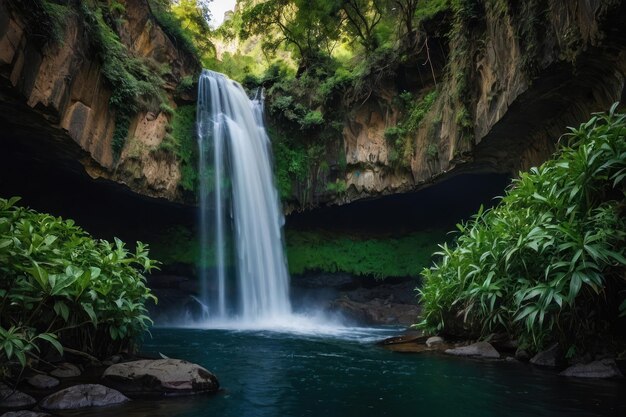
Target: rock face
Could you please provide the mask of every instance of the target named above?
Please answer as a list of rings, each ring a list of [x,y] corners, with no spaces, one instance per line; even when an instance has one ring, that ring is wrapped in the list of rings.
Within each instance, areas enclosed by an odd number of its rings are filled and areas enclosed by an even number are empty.
[[[623,376],[614,360],[610,359],[605,359],[596,361],[585,364],[577,364],[570,367],[560,373],[560,375],[569,377],[590,378],[608,378],[623,377]]]
[[[27,394],[20,391],[14,390],[5,386],[0,389],[0,409],[9,409],[9,410],[30,408],[36,404],[36,400],[31,396]]]
[[[105,370],[102,378],[128,395],[180,395],[216,392],[219,388],[218,380],[213,374],[201,366],[177,359],[162,359],[160,360],[142,360],[117,364],[111,366]]]
[[[37,157],[51,159],[50,163],[57,165],[80,163],[82,170],[94,178],[103,178],[128,185],[135,192],[149,196],[180,200],[179,180],[181,176],[177,158],[165,156],[162,152],[153,152],[166,137],[169,114],[140,112],[131,118],[127,142],[118,160],[111,149],[117,121],[116,111],[109,103],[111,91],[102,72],[102,65],[86,34],[90,31],[78,13],[68,13],[63,24],[63,37],[57,42],[47,42],[43,44],[33,20],[12,1],[0,0],[0,123],[3,127],[3,136],[23,146],[29,146],[32,152],[39,150]],[[156,65],[167,65],[169,71],[164,88],[171,106],[175,106],[173,96],[177,81],[198,71],[198,64],[190,57],[179,51],[156,22],[146,0],[122,0],[124,19],[120,19],[120,40],[132,56],[152,62]],[[69,7],[73,7],[80,2],[69,2]]]
[[[458,347],[453,349],[449,349],[445,350],[446,354],[457,356],[465,356],[485,358],[496,359],[500,357],[500,355],[496,349],[488,342],[479,342],[468,346]]]
[[[97,384],[85,384],[73,386],[57,392],[46,397],[41,401],[40,406],[45,409],[50,410],[68,410],[89,407],[107,406],[119,404],[130,400],[119,392],[113,389]]]
[[[343,204],[360,199],[415,190],[456,173],[477,172],[517,173],[543,162],[554,152],[556,141],[568,126],[575,126],[587,120],[592,112],[605,111],[623,95],[626,72],[626,7],[623,3],[579,0],[548,0],[536,8],[521,8],[511,3],[500,10],[495,2],[485,2],[479,23],[448,44],[452,58],[448,63],[452,75],[438,74],[438,97],[410,139],[411,151],[405,166],[395,167],[390,157],[394,145],[384,137],[386,129],[395,125],[402,117],[393,101],[403,90],[396,86],[405,80],[397,72],[382,81],[365,102],[348,109],[342,137],[347,165],[342,179],[348,188],[341,194],[312,196],[323,204]],[[429,76],[413,81],[418,86],[417,97],[436,89]],[[537,38],[530,38],[525,25],[529,21],[539,22]],[[292,210],[307,208],[293,203]],[[467,115],[466,122],[460,122],[462,115]],[[413,69],[416,79],[419,69]]]

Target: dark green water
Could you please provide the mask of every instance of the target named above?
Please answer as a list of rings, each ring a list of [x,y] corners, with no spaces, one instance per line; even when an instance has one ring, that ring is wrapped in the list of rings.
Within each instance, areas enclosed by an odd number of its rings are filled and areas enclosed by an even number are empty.
[[[146,354],[183,358],[200,364],[216,373],[224,391],[211,397],[190,397],[149,401],[138,401],[119,407],[96,409],[80,416],[190,416],[250,417],[259,416],[287,417],[310,416],[331,417],[430,416],[626,416],[626,385],[618,381],[585,381],[569,379],[522,364],[474,361],[437,355],[393,353],[374,346],[371,341],[390,335],[392,330],[356,330],[343,335],[325,336],[270,332],[185,329],[156,329],[143,348]]]

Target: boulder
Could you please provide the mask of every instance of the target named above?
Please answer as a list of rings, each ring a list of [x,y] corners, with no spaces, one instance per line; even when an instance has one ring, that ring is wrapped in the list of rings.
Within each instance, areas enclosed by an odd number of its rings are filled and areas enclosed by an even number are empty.
[[[36,400],[31,396],[25,393],[13,389],[5,386],[0,388],[0,409],[7,409],[12,410],[30,408],[36,404]]]
[[[557,367],[559,349],[558,344],[555,344],[546,350],[538,353],[530,359],[530,363],[534,365],[546,367]]]
[[[58,367],[49,373],[53,376],[60,378],[65,378],[76,377],[81,375],[81,371],[77,366],[70,363],[62,363],[56,366]]]
[[[46,413],[27,410],[23,410],[19,411],[14,411],[3,414],[0,417],[51,417],[51,415]]]
[[[530,356],[526,350],[524,349],[518,348],[515,353],[515,358],[520,361],[526,362],[530,360]]]
[[[161,359],[157,360],[142,360],[116,364],[107,368],[103,375],[105,381],[128,395],[177,395],[216,392],[219,388],[219,382],[213,374],[201,366],[178,359]]]
[[[427,347],[432,347],[438,345],[444,344],[445,342],[443,338],[438,336],[434,336],[427,339],[426,342]]]
[[[577,364],[570,367],[561,372],[560,375],[569,377],[590,378],[606,378],[623,377],[614,359],[604,359],[584,364]]]
[[[46,375],[38,374],[25,379],[29,384],[35,388],[40,389],[48,389],[56,387],[60,382],[59,380],[53,377]]]
[[[97,384],[83,384],[70,387],[57,392],[46,397],[40,403],[41,408],[48,410],[63,410],[78,409],[88,407],[116,405],[130,400],[120,392],[105,386]]]
[[[501,356],[498,352],[490,343],[486,342],[478,342],[468,346],[458,347],[453,349],[449,349],[445,350],[446,354],[457,356],[465,356],[485,358],[498,358]]]

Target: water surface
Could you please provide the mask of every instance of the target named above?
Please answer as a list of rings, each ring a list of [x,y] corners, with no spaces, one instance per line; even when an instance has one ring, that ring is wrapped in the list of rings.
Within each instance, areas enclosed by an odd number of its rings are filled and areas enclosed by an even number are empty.
[[[590,381],[570,379],[522,364],[475,361],[438,355],[393,353],[373,345],[373,341],[394,333],[395,329],[347,329],[331,332],[285,333],[257,330],[175,329],[158,328],[153,331],[153,339],[145,341],[144,352],[151,355],[163,354],[169,357],[183,358],[203,365],[217,375],[223,388],[221,393],[207,397],[189,397],[151,401],[138,401],[118,407],[95,409],[75,415],[111,416],[194,417],[204,416],[237,417],[273,416],[278,417],[318,416],[323,417],[436,416],[626,416],[626,384],[619,381]]]

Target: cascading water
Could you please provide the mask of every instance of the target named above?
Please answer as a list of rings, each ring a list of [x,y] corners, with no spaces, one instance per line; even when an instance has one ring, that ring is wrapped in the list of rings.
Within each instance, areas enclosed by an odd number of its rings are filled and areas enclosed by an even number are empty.
[[[220,320],[238,318],[247,322],[278,319],[291,313],[289,298],[289,278],[283,251],[282,230],[283,218],[271,168],[271,145],[264,126],[262,92],[251,101],[241,86],[220,73],[204,70],[199,78],[197,116],[197,126],[199,153],[200,199],[200,243],[202,256],[201,265],[201,302],[205,305],[208,318]],[[232,262],[237,279],[230,279],[232,268],[228,267]],[[227,248],[233,245],[234,255],[229,256]]]

